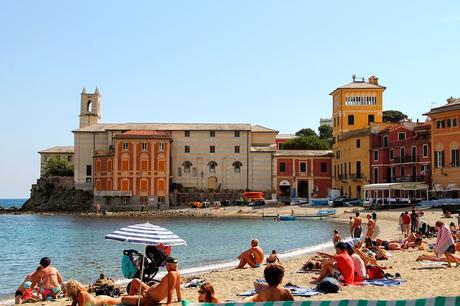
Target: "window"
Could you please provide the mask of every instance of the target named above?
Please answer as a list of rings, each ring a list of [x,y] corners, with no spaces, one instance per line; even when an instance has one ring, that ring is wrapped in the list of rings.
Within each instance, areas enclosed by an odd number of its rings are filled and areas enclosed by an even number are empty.
[[[213,145],[211,146],[210,147],[210,153],[215,153],[215,146]]]
[[[386,147],[384,148],[388,147],[388,135],[384,135],[386,136],[383,136],[383,147]]]
[[[304,172],[305,174],[306,170],[306,163],[305,162],[301,162],[300,165],[300,172]]]
[[[234,153],[240,153],[240,146],[235,146],[234,149]]]
[[[374,115],[370,114],[369,116],[368,114],[368,124],[375,122],[374,121]]]
[[[429,173],[429,165],[422,165],[421,168],[421,175],[428,175]]]
[[[356,142],[356,148],[360,148],[360,139],[357,139]]]
[[[215,137],[215,131],[210,131],[210,137]]]
[[[444,166],[444,151],[436,151],[435,154],[436,167],[439,168],[443,168]]]
[[[190,131],[186,130],[185,132],[184,130],[184,136],[186,137],[190,137]]]
[[[412,157],[412,162],[416,162],[417,160],[417,151],[416,146],[413,146],[412,149],[412,155],[411,153]]]
[[[374,168],[374,183],[378,183],[379,179],[378,181],[378,168]]]
[[[192,176],[195,177],[197,176],[197,169],[198,168],[194,167],[192,169]]]
[[[72,162],[72,156],[70,155],[68,156],[67,157],[68,162]]]
[[[184,152],[186,153],[190,153],[190,146],[186,145],[184,148]]]
[[[336,159],[340,159],[340,152],[338,149],[336,152]]]
[[[123,142],[122,147],[123,145],[123,150],[126,151],[129,149],[129,145],[128,142]]]
[[[159,205],[164,204],[165,200],[165,198],[163,197],[158,197],[158,203],[161,204]]]
[[[145,158],[141,159],[140,164],[141,171],[147,171],[148,169],[148,159],[144,157]]]
[[[141,179],[140,182],[140,191],[143,192],[147,193],[148,191],[148,180],[146,179]]]
[[[327,163],[325,162],[321,162],[321,167],[320,165],[321,172],[327,172]]]
[[[159,145],[159,151],[164,151],[165,145],[163,142],[160,142]]]
[[[457,126],[457,122],[456,118],[451,118],[447,120],[447,126],[448,128],[452,127],[456,127]]]
[[[213,161],[211,161],[208,163],[209,173],[215,173],[216,171],[216,169],[217,163]]]
[[[237,161],[232,164],[234,169],[235,174],[236,173],[240,173],[241,171],[241,169],[242,163],[238,161]]]
[[[177,176],[180,177],[182,176],[182,169],[183,168],[179,167],[177,169]]]
[[[128,171],[129,169],[129,163],[128,159],[122,159],[121,164],[121,170],[124,171]]]
[[[405,148],[403,147],[401,148],[400,149],[400,161],[403,162],[404,162],[405,158]]]
[[[356,177],[359,178],[361,177],[361,163],[362,162],[358,161],[356,163]]]
[[[404,167],[400,167],[400,174],[401,178],[404,178],[405,176],[405,168]]]
[[[140,196],[140,204],[144,205],[147,204],[147,197],[142,196],[141,198]]]
[[[378,161],[379,157],[378,159],[378,151],[376,150],[374,150],[373,154],[374,152],[373,156],[374,154],[374,161]]]
[[[390,159],[394,159],[394,150],[392,149],[390,149]]]
[[[399,132],[398,135],[398,140],[405,140],[406,138],[406,133],[404,132]]]
[[[163,172],[165,171],[165,161],[163,160],[159,160],[158,163],[158,171]]]
[[[92,165],[87,165],[86,168],[86,176],[92,176]]]
[[[428,157],[428,145],[426,144],[424,144],[422,150],[423,148],[423,156],[424,158]]]
[[[395,169],[396,168],[392,167],[390,169],[390,177],[392,183],[395,177]]]
[[[437,120],[436,123],[436,128],[438,129],[445,128],[445,121],[443,120]]]
[[[286,166],[285,162],[280,162],[279,167],[279,171],[281,172],[285,172],[286,170]]]
[[[354,125],[354,115],[348,115],[348,125]]]
[[[459,167],[459,149],[453,149],[455,150],[451,150],[451,166],[454,167]]]
[[[142,142],[141,147],[142,151],[147,151],[147,142]]]
[[[184,169],[184,173],[190,173],[190,169],[192,165],[193,164],[189,161],[185,161],[183,164]]]
[[[129,202],[130,198],[128,197],[121,197],[121,204],[129,204]]]
[[[235,137],[240,137],[240,131],[235,131],[234,134]]]

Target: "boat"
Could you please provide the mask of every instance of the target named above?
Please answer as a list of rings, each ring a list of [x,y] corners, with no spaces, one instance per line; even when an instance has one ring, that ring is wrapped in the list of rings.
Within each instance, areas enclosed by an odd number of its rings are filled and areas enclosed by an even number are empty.
[[[324,217],[324,216],[328,216],[336,214],[336,210],[334,209],[327,209],[323,210],[319,210],[317,213],[317,216]]]
[[[298,205],[307,204],[308,202],[309,201],[305,198],[291,198],[290,206],[291,205]]]
[[[296,216],[288,215],[280,215],[279,218],[280,221],[292,221],[296,220]]]
[[[327,198],[316,198],[311,200],[312,206],[319,206],[328,205],[328,203],[329,199]]]

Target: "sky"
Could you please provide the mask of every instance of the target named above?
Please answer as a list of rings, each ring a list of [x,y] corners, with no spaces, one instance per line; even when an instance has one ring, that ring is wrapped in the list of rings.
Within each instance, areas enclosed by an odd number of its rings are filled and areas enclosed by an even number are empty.
[[[101,123],[141,122],[191,122],[259,124],[288,134],[307,127],[317,130],[320,118],[331,117],[332,105],[329,92],[352,81],[352,74],[362,77],[377,76],[381,85],[387,86],[384,96],[384,110],[398,109],[413,119],[426,120],[422,115],[432,107],[444,104],[449,96],[459,97],[460,45],[460,1],[402,1],[200,1],[48,1],[5,0],[0,3],[0,128],[2,144],[0,151],[0,198],[23,198],[29,196],[31,186],[39,176],[39,150],[59,145],[73,145],[72,130],[78,128],[80,96],[83,86],[91,93],[97,85],[101,94]]]

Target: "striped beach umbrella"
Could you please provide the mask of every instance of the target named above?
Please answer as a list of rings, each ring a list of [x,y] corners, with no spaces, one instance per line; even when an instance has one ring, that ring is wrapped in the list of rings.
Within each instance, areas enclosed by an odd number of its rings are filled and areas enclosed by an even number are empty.
[[[114,240],[124,242],[128,242],[136,244],[149,245],[157,246],[161,244],[168,246],[173,246],[186,245],[186,242],[178,236],[172,232],[162,227],[147,222],[147,223],[131,225],[126,227],[121,228],[117,230],[112,233],[105,236],[105,239]]]

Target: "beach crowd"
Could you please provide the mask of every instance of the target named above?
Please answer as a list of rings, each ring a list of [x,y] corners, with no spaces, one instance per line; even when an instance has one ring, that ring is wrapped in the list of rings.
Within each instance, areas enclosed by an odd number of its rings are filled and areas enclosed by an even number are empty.
[[[451,222],[447,224],[439,220],[432,225],[422,219],[424,212],[413,209],[410,213],[406,211],[401,213],[398,225],[401,231],[401,239],[387,240],[376,237],[378,220],[376,212],[368,213],[363,221],[358,211],[349,220],[349,235],[351,239],[342,239],[341,234],[337,229],[333,231],[331,240],[335,253],[319,252],[307,258],[297,272],[313,274],[305,279],[305,286],[313,286],[313,290],[329,293],[336,292],[343,286],[352,286],[376,279],[401,279],[400,273],[387,273],[392,267],[383,263],[392,256],[391,252],[403,252],[410,249],[424,250],[428,253],[417,257],[417,261],[445,262],[448,268],[460,265],[460,256],[456,255],[460,248],[460,225]],[[27,275],[16,291],[15,296],[16,303],[53,300],[64,295],[72,299],[72,306],[133,305],[153,305],[163,302],[170,303],[182,300],[181,287],[182,282],[178,267],[178,259],[168,256],[165,261],[167,273],[160,281],[145,284],[140,278],[133,278],[124,295],[114,294],[110,291],[96,291],[102,286],[114,288],[114,283],[102,274],[91,288],[71,279],[64,283],[58,270],[52,266],[50,258],[45,257],[40,260],[39,265],[34,271]],[[266,263],[263,273],[263,280],[254,283],[255,291],[251,296],[245,297],[243,301],[257,302],[268,301],[293,301],[294,297],[290,289],[282,285],[286,271],[275,249],[266,255],[257,239],[252,239],[249,248],[238,255],[239,262],[235,269],[258,268]],[[197,302],[222,303],[228,301],[218,297],[214,285],[209,282],[202,282],[198,287]],[[436,238],[435,243],[427,243],[428,238]],[[99,292],[95,296],[92,291]]]

